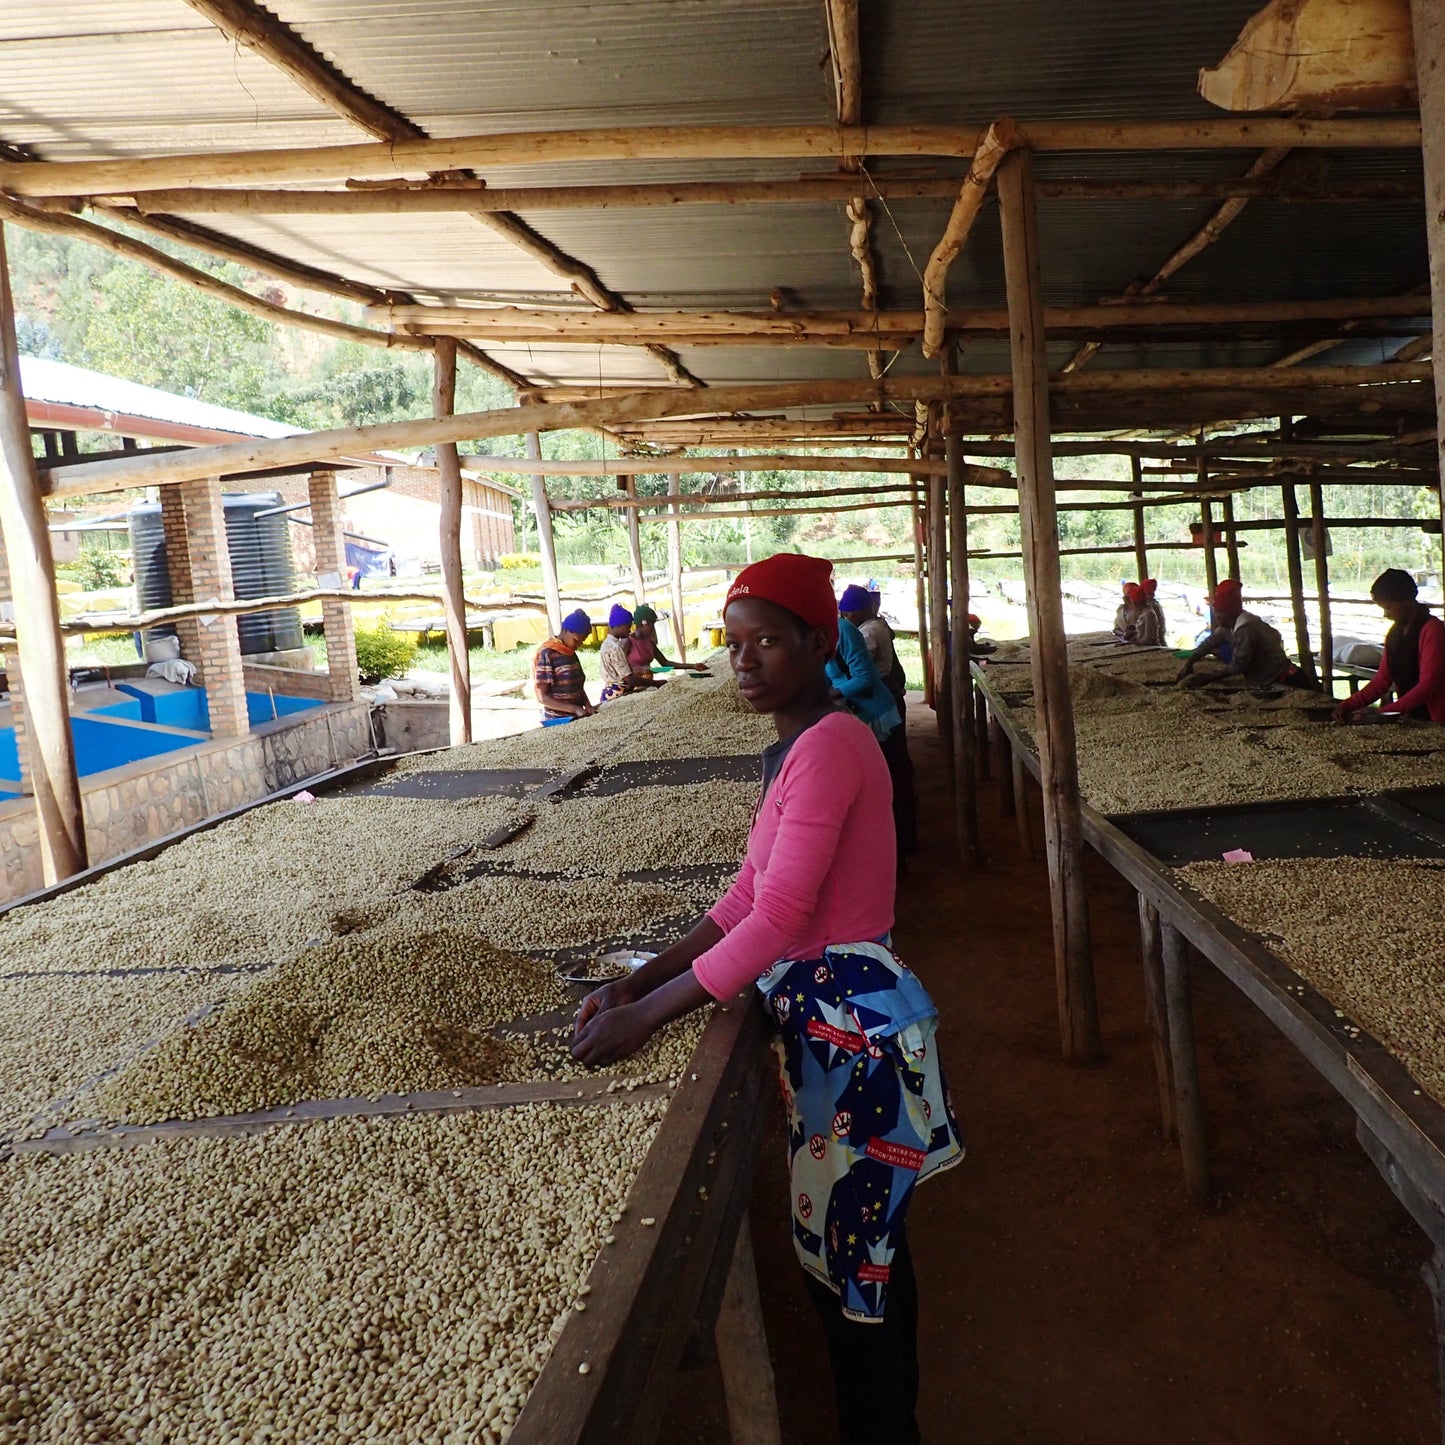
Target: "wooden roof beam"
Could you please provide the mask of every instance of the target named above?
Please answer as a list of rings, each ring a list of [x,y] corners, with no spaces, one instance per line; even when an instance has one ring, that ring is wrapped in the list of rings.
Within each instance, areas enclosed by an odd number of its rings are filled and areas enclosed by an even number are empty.
[[[701,406],[732,410],[951,399],[989,401],[987,430],[998,430],[1012,389],[1009,375],[984,376],[869,378],[710,388],[705,394],[677,388],[640,390],[579,400],[321,431],[276,439],[255,439],[151,457],[141,452],[122,459],[76,466],[41,476],[47,494],[54,497],[156,485],[256,468],[318,461],[363,450],[428,446],[440,443],[695,414]],[[1098,372],[1062,378],[1051,387],[1063,431],[1073,420],[1067,403],[1075,398],[1106,399],[1122,413],[1147,420],[1150,399],[1165,398],[1168,409],[1198,411],[1205,394],[1226,397],[1241,417],[1276,413],[1286,406],[1307,414],[1314,403],[1299,404],[1311,392],[1324,401],[1336,390],[1352,412],[1364,407],[1378,414],[1392,407],[1424,412],[1433,404],[1432,369],[1427,363],[1388,367],[1321,367],[1286,371],[1240,368]],[[968,431],[979,418],[960,407],[961,427]]]
[[[761,158],[835,159],[845,155],[965,157],[974,153],[985,127],[954,125],[840,127],[832,124],[792,126],[692,126],[608,127],[310,147],[240,150],[77,161],[0,161],[0,187],[22,196],[126,195],[159,188],[330,182],[483,167],[638,160],[678,160]],[[1235,117],[1182,121],[1051,121],[1020,125],[1020,143],[1038,151],[1160,151],[1279,148],[1418,149],[1422,137],[1417,116],[1359,118]]]
[[[858,192],[858,183],[845,176],[813,175],[794,180],[749,182],[715,181],[520,187],[490,187],[478,181],[421,185],[401,180],[345,189],[250,189],[200,187],[144,191],[122,198],[148,215],[173,214],[414,214],[669,207],[704,204],[845,204]],[[1414,201],[1423,199],[1423,185],[1411,179],[1346,178],[1319,184],[1283,176],[1252,179],[1174,181],[1087,179],[1040,181],[1036,188],[1040,199],[1221,200],[1236,198],[1302,202]],[[902,177],[868,176],[867,196],[879,200],[951,198],[958,194],[959,181],[943,177]]]
[[[927,325],[926,313],[918,311],[775,312],[771,311],[635,311],[603,314],[563,309],[395,304],[371,308],[370,318],[421,335],[457,334],[518,343],[631,345],[682,340],[691,345],[823,344],[868,346],[880,338],[896,350],[917,338]],[[1135,332],[1167,327],[1186,328],[1319,323],[1335,326],[1358,321],[1425,323],[1429,315],[1428,298],[1414,293],[1404,296],[1246,302],[1136,302],[1045,308],[1045,326],[1053,333],[1080,330]],[[999,337],[1009,334],[1005,308],[973,308],[943,313],[942,324],[950,331]]]

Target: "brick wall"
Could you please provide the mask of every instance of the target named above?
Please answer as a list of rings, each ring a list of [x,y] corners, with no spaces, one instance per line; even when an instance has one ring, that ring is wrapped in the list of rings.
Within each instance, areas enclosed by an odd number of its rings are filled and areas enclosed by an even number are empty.
[[[336,472],[318,471],[311,475],[309,485],[315,565],[317,575],[334,574],[345,584],[345,549]],[[351,604],[339,601],[323,601],[322,608],[328,661],[327,676],[330,701],[349,701],[359,696],[359,679],[354,627]]]
[[[206,478],[161,487],[162,515],[174,603],[235,599],[226,537],[220,478]],[[178,625],[182,655],[197,666],[199,679],[206,690],[212,733],[218,737],[241,737],[249,730],[238,632],[235,617],[217,613],[208,620],[187,618]]]

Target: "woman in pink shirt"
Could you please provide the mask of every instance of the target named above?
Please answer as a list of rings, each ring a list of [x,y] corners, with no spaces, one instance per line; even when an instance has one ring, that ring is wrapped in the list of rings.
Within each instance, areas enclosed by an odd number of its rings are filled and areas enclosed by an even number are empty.
[[[743,570],[729,590],[723,614],[731,665],[746,701],[775,720],[779,739],[763,753],[763,787],[736,882],[691,933],[628,978],[593,992],[579,1009],[573,1054],[587,1065],[604,1066],[633,1053],[661,1024],[756,985],[771,1018],[788,1107],[794,1244],[827,1334],[843,1442],[916,1442],[916,1287],[903,1222],[915,1183],[963,1157],[937,1055],[935,1006],[919,981],[890,950],[895,878],[891,786],[886,764],[868,727],[833,703],[825,666],[836,642],[837,616],[828,561],[782,553]]]
[[[1438,723],[1445,722],[1445,624],[1418,601],[1416,583],[1407,571],[1391,568],[1380,575],[1372,585],[1371,596],[1392,624],[1386,636],[1381,666],[1368,684],[1339,704],[1335,711],[1336,721],[1348,721],[1350,716],[1393,691],[1396,700],[1379,708],[1382,713],[1405,715]]]

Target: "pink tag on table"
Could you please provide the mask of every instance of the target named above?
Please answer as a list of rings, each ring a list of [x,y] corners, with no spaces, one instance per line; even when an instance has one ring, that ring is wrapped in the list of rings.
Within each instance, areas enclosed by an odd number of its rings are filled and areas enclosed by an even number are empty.
[[[1247,849],[1238,848],[1225,851],[1222,856],[1223,860],[1230,863],[1245,863],[1254,861],[1253,855]]]
[[[293,796],[293,801],[298,803],[307,804],[315,801],[315,795],[308,790],[302,790]]]

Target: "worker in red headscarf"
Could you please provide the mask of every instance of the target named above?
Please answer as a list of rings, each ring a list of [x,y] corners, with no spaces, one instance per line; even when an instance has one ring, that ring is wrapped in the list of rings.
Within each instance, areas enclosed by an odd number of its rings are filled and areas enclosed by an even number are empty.
[[[1200,685],[1229,678],[1241,678],[1249,687],[1258,689],[1281,686],[1315,689],[1316,685],[1287,656],[1280,633],[1256,615],[1243,608],[1241,584],[1235,578],[1218,582],[1211,599],[1212,631],[1187,659],[1178,674],[1178,680],[1189,685]],[[1193,676],[1195,665],[1206,656],[1227,655],[1228,661],[1224,672]]]
[[[774,721],[779,737],[762,754],[762,792],[740,872],[732,886],[690,933],[638,970],[588,995],[579,1010],[571,1053],[587,1067],[606,1067],[636,1051],[659,1027],[695,1009],[756,989],[773,1029],[789,1122],[791,1236],[825,1332],[841,1429],[846,1445],[917,1442],[917,1284],[906,1239],[905,1218],[916,1183],[957,1163],[963,1154],[938,1058],[936,1008],[920,980],[892,952],[895,844],[888,769],[869,726],[835,702],[826,667],[839,634],[829,561],[781,553],[746,568],[729,588],[723,613],[728,654],[744,700]]]
[[[1156,599],[1157,581],[1153,579],[1143,579],[1137,585],[1137,608],[1134,619],[1134,632],[1133,641],[1139,646],[1164,646],[1166,639],[1166,620],[1161,606]]]

